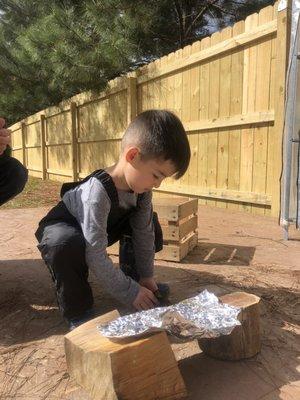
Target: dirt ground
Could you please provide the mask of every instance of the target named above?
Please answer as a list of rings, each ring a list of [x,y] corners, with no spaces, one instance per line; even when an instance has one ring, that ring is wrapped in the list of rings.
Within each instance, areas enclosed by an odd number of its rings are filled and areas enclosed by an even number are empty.
[[[291,233],[292,240],[283,242],[282,233],[275,220],[267,217],[254,216],[238,212],[201,206],[199,210],[199,244],[182,263],[156,262],[156,275],[159,280],[169,282],[172,291],[171,300],[175,302],[194,295],[205,288],[219,294],[242,290],[262,296],[261,319],[263,332],[261,353],[252,359],[240,362],[225,362],[212,359],[202,354],[196,342],[172,345],[189,393],[188,400],[255,400],[300,399],[300,234],[296,230]],[[35,400],[40,399],[89,400],[88,394],[69,377],[66,367],[63,344],[63,338],[68,329],[59,316],[50,276],[39,256],[33,234],[39,220],[46,212],[46,208],[30,209],[0,210],[0,242],[1,246],[0,277],[0,400],[14,399]],[[112,298],[105,294],[97,282],[91,278],[97,311],[101,314],[116,308],[125,312]]]

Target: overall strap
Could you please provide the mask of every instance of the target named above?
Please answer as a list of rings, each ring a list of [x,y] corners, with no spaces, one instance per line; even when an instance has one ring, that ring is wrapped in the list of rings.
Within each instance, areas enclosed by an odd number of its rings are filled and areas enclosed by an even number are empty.
[[[93,173],[91,177],[95,177],[96,178],[101,182],[107,193],[110,199],[112,208],[113,207],[117,207],[119,206],[119,202],[118,193],[115,185],[110,175],[104,170],[98,170]]]
[[[65,193],[70,190],[81,185],[86,182],[91,178],[94,177],[98,179],[102,184],[106,191],[110,199],[112,206],[114,206],[118,207],[119,206],[119,202],[117,190],[113,181],[111,177],[105,170],[101,169],[95,171],[82,180],[77,182],[71,182],[65,183],[62,185],[60,194],[61,198],[62,198]]]
[[[140,193],[142,194],[138,194],[137,201],[137,206],[139,206],[139,204],[142,200],[145,194],[146,193]]]

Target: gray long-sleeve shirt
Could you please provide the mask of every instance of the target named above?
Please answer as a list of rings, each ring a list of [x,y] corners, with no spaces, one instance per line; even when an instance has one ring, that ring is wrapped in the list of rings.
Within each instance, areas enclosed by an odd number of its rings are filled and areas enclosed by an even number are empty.
[[[108,292],[125,304],[132,304],[139,291],[139,284],[127,276],[118,268],[114,268],[112,260],[108,257],[106,250],[108,244],[107,231],[107,221],[111,206],[111,201],[105,189],[100,181],[97,178],[93,177],[86,182],[66,192],[63,197],[63,201],[69,211],[77,220],[81,227],[86,243],[86,261],[88,266],[101,281]],[[153,277],[154,247],[154,231],[152,219],[152,192],[147,192],[139,202],[137,210],[130,218],[130,223],[132,230],[132,237],[137,271],[141,277]],[[137,195],[131,192],[118,190],[119,204],[122,208],[128,208],[135,207],[137,203]]]

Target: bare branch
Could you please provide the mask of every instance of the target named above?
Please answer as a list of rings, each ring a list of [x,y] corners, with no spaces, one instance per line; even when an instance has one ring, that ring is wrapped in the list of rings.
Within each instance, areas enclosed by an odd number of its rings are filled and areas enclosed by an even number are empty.
[[[183,18],[182,11],[179,4],[178,0],[174,0],[175,11],[176,11],[178,18],[178,20],[180,28],[180,44],[182,48],[183,46],[183,35],[184,29]]]

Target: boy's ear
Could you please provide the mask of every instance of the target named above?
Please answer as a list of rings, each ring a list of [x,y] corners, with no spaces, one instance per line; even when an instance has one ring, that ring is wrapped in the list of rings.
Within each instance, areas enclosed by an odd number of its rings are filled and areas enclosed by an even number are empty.
[[[125,156],[127,162],[131,163],[135,160],[139,153],[139,149],[135,147],[132,147],[128,149]]]

